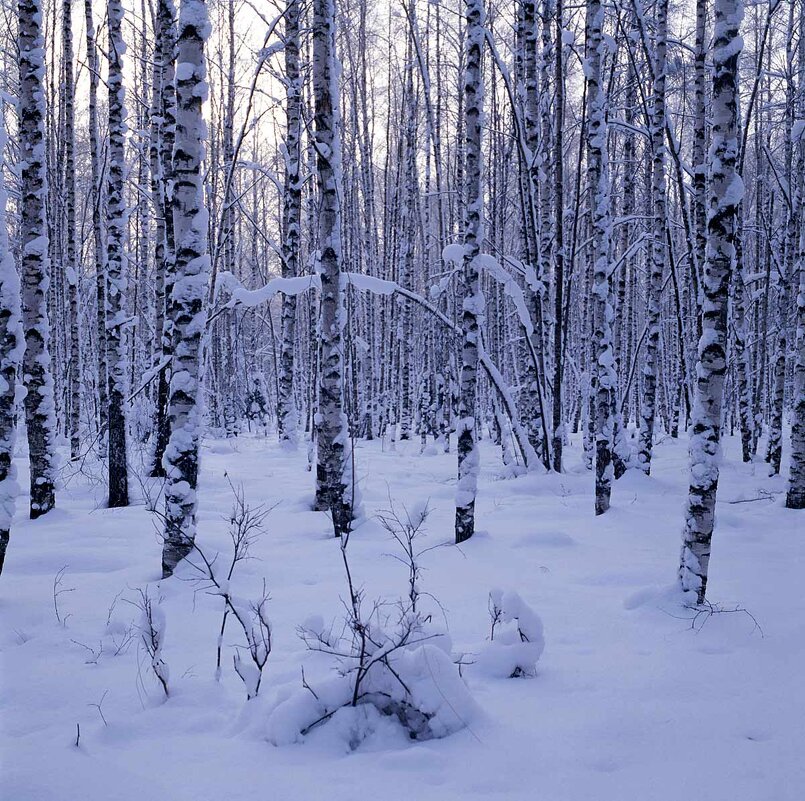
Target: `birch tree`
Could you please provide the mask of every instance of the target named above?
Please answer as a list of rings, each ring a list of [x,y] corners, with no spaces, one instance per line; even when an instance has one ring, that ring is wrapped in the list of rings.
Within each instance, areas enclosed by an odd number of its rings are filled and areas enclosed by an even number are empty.
[[[651,187],[653,220],[650,273],[648,280],[648,331],[643,379],[644,393],[641,411],[640,440],[638,463],[645,473],[650,473],[656,415],[659,360],[661,298],[667,254],[667,217],[665,169],[666,161],[666,69],[668,0],[659,0],[656,4],[656,35],[654,43],[654,68],[650,128],[652,155]]]
[[[20,301],[20,282],[7,234],[7,193],[4,182],[6,139],[2,105],[0,108],[0,377],[2,381],[0,385],[0,574],[2,570],[7,549],[18,488],[16,480],[16,465],[12,462],[16,436],[16,420],[15,397],[17,389],[17,375],[24,348]]]
[[[352,514],[352,484],[351,453],[348,424],[343,408],[344,396],[344,287],[342,277],[342,235],[340,201],[342,195],[341,124],[335,55],[335,0],[313,0],[313,35],[312,75],[315,110],[315,148],[319,204],[318,227],[319,267],[321,282],[320,321],[320,361],[318,390],[316,492],[315,509],[331,513],[335,536],[341,536],[348,532]]]
[[[483,161],[482,138],[483,81],[481,58],[485,33],[483,0],[465,0],[466,29],[465,34],[464,112],[465,160],[463,196],[464,204],[463,267],[463,299],[461,315],[462,345],[457,431],[458,477],[456,497],[455,540],[457,544],[469,539],[474,534],[476,497],[480,455],[476,438],[476,411],[480,324],[484,309],[484,299],[480,288],[479,261],[482,233],[483,200],[481,174]]]
[[[107,236],[106,347],[108,359],[108,465],[109,507],[128,506],[127,434],[125,402],[127,386],[127,365],[124,341],[124,327],[127,322],[125,306],[128,266],[125,250],[127,217],[125,198],[126,167],[125,162],[126,114],[123,78],[123,58],[125,47],[122,36],[123,7],[120,0],[110,0],[107,7],[108,15],[109,71],[108,76],[109,104],[107,207]]]
[[[594,395],[596,452],[595,457],[595,514],[600,515],[609,509],[613,474],[612,455],[614,440],[613,397],[616,381],[612,338],[612,316],[610,270],[610,195],[607,144],[606,94],[602,79],[604,8],[600,0],[586,0],[586,49],[584,70],[587,84],[587,111],[586,140],[588,200],[593,244],[588,249],[590,263],[589,270],[593,275],[594,355],[595,361],[593,372],[595,383]]]
[[[742,0],[715,0],[712,93],[712,135],[709,159],[709,212],[706,256],[701,282],[703,294],[702,334],[699,341],[697,379],[690,440],[690,477],[679,575],[682,589],[696,594],[698,603],[705,601],[719,472],[719,448],[724,381],[726,369],[727,311],[729,284],[734,258],[738,208],[743,196],[743,183],[737,171],[738,147],[738,63],[743,44],[739,31],[743,15]]]
[[[20,156],[22,164],[21,181],[20,219],[22,302],[25,349],[23,364],[23,379],[26,388],[25,411],[30,459],[30,517],[34,519],[48,512],[55,504],[55,402],[49,350],[50,331],[47,304],[50,276],[48,253],[48,230],[45,214],[47,188],[45,166],[45,144],[44,45],[42,31],[42,14],[39,0],[20,0],[18,7],[19,29],[19,75],[20,83],[19,134]]]
[[[285,279],[298,276],[300,263],[302,192],[301,179],[302,81],[300,65],[300,0],[289,0],[286,8],[284,44],[286,97],[286,135],[284,147],[284,163],[282,275]],[[281,344],[277,392],[277,425],[280,441],[291,445],[296,444],[298,421],[293,394],[294,356],[294,336],[296,321],[297,297],[290,292],[283,295],[281,318]]]
[[[168,305],[172,339],[172,361],[168,409],[170,437],[163,459],[167,476],[165,488],[166,509],[162,561],[163,577],[171,576],[179,561],[191,552],[195,540],[201,411],[201,344],[206,325],[204,305],[210,268],[207,236],[209,216],[205,202],[202,169],[205,153],[206,127],[202,112],[202,103],[208,92],[204,46],[210,31],[205,0],[181,0],[178,28],[178,45],[176,75],[176,129],[173,163],[174,186],[172,196],[175,242],[175,279]]]

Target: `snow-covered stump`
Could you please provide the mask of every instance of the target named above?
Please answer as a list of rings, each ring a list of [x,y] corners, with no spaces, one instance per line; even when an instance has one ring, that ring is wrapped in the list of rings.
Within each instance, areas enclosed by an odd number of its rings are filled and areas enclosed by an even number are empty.
[[[588,0],[586,12],[586,48],[585,71],[588,98],[587,113],[587,173],[589,210],[594,244],[588,250],[588,268],[593,276],[594,353],[595,357],[594,381],[595,485],[595,514],[600,515],[609,509],[613,476],[612,455],[614,443],[613,395],[617,382],[612,337],[612,324],[610,249],[610,196],[607,148],[606,98],[602,79],[604,7],[599,0]]]
[[[463,245],[463,300],[461,322],[463,339],[458,414],[456,423],[458,466],[458,479],[456,495],[455,543],[464,542],[473,535],[475,524],[474,514],[479,465],[479,450],[476,442],[475,421],[479,350],[479,323],[484,311],[484,299],[481,291],[478,259],[480,254],[483,198],[481,181],[482,163],[482,131],[483,83],[481,59],[484,36],[484,8],[482,0],[464,0],[466,13],[464,99],[466,149],[464,199],[466,205]]]
[[[200,427],[201,423],[201,342],[206,326],[205,301],[210,265],[207,237],[208,219],[201,168],[205,155],[206,126],[202,114],[202,103],[208,91],[203,47],[210,32],[205,0],[182,0],[179,19],[176,79],[177,103],[175,148],[173,156],[174,184],[172,202],[176,244],[175,281],[171,294],[168,313],[172,327],[172,366],[168,411],[171,433],[163,461],[167,476],[165,488],[166,507],[163,553],[163,576],[170,576],[178,562],[190,552],[195,538]]]
[[[48,512],[55,504],[55,479],[54,470],[56,426],[54,388],[48,345],[50,338],[47,298],[50,282],[50,266],[48,256],[48,229],[45,217],[47,189],[45,163],[45,132],[44,49],[40,0],[20,0],[18,5],[19,25],[19,76],[20,84],[19,123],[19,155],[21,164],[20,235],[20,269],[22,284],[22,309],[25,344],[23,364],[23,380],[27,391],[24,403],[30,459],[30,517],[34,519]]]
[[[729,282],[734,258],[738,208],[743,196],[743,183],[737,169],[738,145],[738,61],[742,46],[739,28],[743,15],[742,0],[715,0],[712,141],[709,159],[710,197],[706,259],[702,276],[703,306],[702,333],[699,343],[699,358],[690,443],[690,480],[679,575],[682,590],[695,592],[699,603],[705,600],[719,471],[719,444],[724,383],[727,364],[726,351]]]
[[[321,287],[320,321],[321,355],[316,433],[317,455],[315,509],[331,513],[335,536],[341,536],[348,531],[352,516],[352,493],[351,460],[348,424],[343,409],[344,387],[344,284],[342,280],[342,237],[340,204],[342,181],[340,123],[334,47],[335,10],[333,0],[315,0],[313,27],[313,85],[315,104],[315,145],[318,185],[320,200],[319,223],[319,256]]]
[[[128,212],[126,208],[124,186],[126,178],[125,155],[126,122],[125,93],[123,82],[123,56],[125,49],[122,34],[123,7],[120,0],[108,0],[109,61],[108,89],[109,93],[108,173],[107,186],[107,232],[106,349],[108,361],[108,502],[110,507],[128,506],[127,440],[125,400],[127,393],[127,356],[124,340],[124,328],[127,322],[125,306],[128,267],[125,249]]]
[[[302,186],[301,181],[301,125],[302,81],[299,61],[300,45],[300,0],[289,0],[286,7],[285,28],[286,134],[284,149],[285,167],[283,194],[283,223],[282,278],[294,278],[299,270],[301,239]],[[281,336],[277,384],[277,425],[280,441],[288,445],[296,445],[298,437],[298,418],[293,395],[294,351],[297,299],[295,295],[285,294],[282,299]]]
[[[16,433],[15,394],[17,387],[17,375],[24,348],[20,302],[20,283],[8,238],[6,212],[7,194],[3,180],[4,171],[1,158],[5,152],[6,140],[4,124],[0,117],[0,570],[1,574],[10,535],[10,530],[18,488],[16,480],[16,467],[12,462]]]

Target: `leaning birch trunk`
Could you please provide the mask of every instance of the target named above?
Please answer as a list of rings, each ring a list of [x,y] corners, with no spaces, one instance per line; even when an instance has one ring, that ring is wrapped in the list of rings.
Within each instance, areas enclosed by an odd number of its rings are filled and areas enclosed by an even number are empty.
[[[481,181],[482,159],[481,136],[483,89],[481,62],[482,46],[484,39],[484,11],[483,0],[465,0],[466,21],[464,91],[465,152],[463,288],[463,301],[461,323],[463,340],[458,411],[458,418],[456,422],[458,465],[458,480],[456,498],[455,541],[460,544],[474,534],[476,496],[479,465],[479,453],[476,437],[475,409],[476,405],[479,350],[479,325],[484,305],[480,287],[479,260],[482,233],[481,228],[483,198]]]
[[[76,210],[75,151],[74,131],[75,127],[72,25],[72,0],[64,0],[62,25],[64,86],[64,136],[66,237],[67,241],[65,270],[68,287],[69,341],[68,383],[69,403],[68,427],[71,459],[75,460],[79,457],[80,443],[79,437],[80,419],[80,367],[78,293],[78,264],[76,250]]]
[[[168,312],[172,328],[172,366],[168,407],[170,438],[163,461],[167,476],[165,488],[166,508],[162,565],[164,578],[172,575],[177,563],[191,552],[195,537],[201,415],[201,344],[206,318],[204,308],[210,265],[207,237],[209,215],[205,203],[202,169],[205,152],[206,125],[202,115],[202,103],[208,93],[204,46],[210,31],[205,0],[182,0],[179,19],[176,77],[176,127],[173,167],[174,182],[172,200],[175,241],[175,280],[169,301]]]
[[[46,186],[44,120],[45,116],[44,73],[44,51],[40,0],[20,0],[18,7],[19,17],[19,54],[20,108],[19,129],[21,172],[20,228],[23,326],[25,337],[25,353],[23,363],[23,378],[27,392],[24,402],[30,458],[30,517],[34,519],[48,512],[55,504],[54,468],[55,450],[55,398],[49,350],[50,328],[47,307],[47,298],[50,280],[50,267],[48,259],[48,230],[45,214]]]
[[[709,160],[710,207],[706,255],[701,284],[704,297],[702,327],[690,442],[690,481],[679,573],[682,590],[696,592],[698,604],[705,600],[719,471],[719,445],[724,382],[726,373],[727,313],[730,275],[733,266],[738,207],[743,196],[743,183],[737,171],[738,141],[737,95],[738,61],[742,45],[739,28],[743,13],[741,0],[715,0],[715,17],[713,63],[712,142]]]
[[[108,361],[108,384],[109,418],[108,455],[109,507],[128,506],[128,484],[125,405],[127,381],[126,354],[124,343],[124,328],[126,321],[125,302],[127,287],[127,266],[125,252],[127,217],[125,205],[125,90],[123,84],[123,55],[125,51],[122,35],[123,6],[120,0],[108,0],[109,60],[108,86],[109,92],[108,174],[107,187],[107,292],[106,345]]]
[[[587,84],[587,115],[586,136],[588,199],[593,244],[588,248],[588,270],[593,276],[594,379],[595,455],[595,514],[600,515],[609,509],[614,468],[612,463],[614,439],[613,396],[616,384],[611,322],[614,314],[611,303],[610,252],[610,197],[607,141],[606,98],[602,78],[604,8],[600,0],[588,0],[586,8],[586,46],[585,73]]]
[[[158,338],[154,350],[155,367],[159,368],[155,406],[154,437],[154,449],[151,461],[151,475],[158,478],[165,475],[163,458],[170,435],[168,412],[168,400],[170,385],[170,364],[172,353],[172,325],[167,310],[174,279],[175,248],[174,227],[170,189],[173,180],[172,167],[175,132],[176,99],[175,92],[175,7],[172,0],[159,0],[157,8],[157,30],[155,48],[154,82],[156,121],[152,155],[152,193],[157,211],[157,229],[155,247],[155,302],[157,307],[155,333]]]
[[[98,85],[100,77],[91,0],[85,0],[86,45],[89,87],[88,96],[88,109],[89,139],[92,191],[93,249],[95,266],[96,296],[97,373],[98,417],[98,437],[102,446],[107,435],[108,417],[108,375],[106,351],[106,264],[105,241],[101,217],[102,203],[101,154],[97,106]]]
[[[24,346],[20,301],[20,281],[8,239],[6,214],[7,196],[3,179],[4,171],[2,161],[6,143],[5,126],[0,118],[0,377],[2,381],[0,388],[0,574],[2,572],[18,490],[16,479],[16,467],[12,461],[16,435],[16,421],[15,398],[18,371]]]
[[[342,238],[340,204],[342,193],[342,176],[339,99],[335,58],[335,13],[334,0],[315,0],[313,27],[313,88],[315,104],[315,148],[320,209],[318,230],[321,285],[320,320],[320,362],[316,435],[317,441],[316,510],[331,512],[335,536],[348,533],[352,517],[352,475],[348,424],[343,409],[344,385],[344,283],[342,279]]]
[[[660,353],[659,349],[661,324],[660,315],[661,298],[667,251],[667,218],[665,164],[666,155],[665,144],[666,112],[665,88],[666,84],[667,20],[668,0],[658,0],[656,8],[656,30],[654,76],[650,128],[652,151],[652,180],[653,236],[648,284],[648,331],[643,379],[644,394],[641,411],[640,442],[638,450],[638,464],[645,473],[650,473],[653,448],[653,440],[657,408],[657,386]]]
[[[300,42],[300,0],[289,0],[286,7],[285,26],[286,135],[285,148],[285,182],[283,192],[283,222],[282,277],[291,278],[298,276],[300,259],[302,190],[301,183],[301,121],[302,83],[299,60]],[[294,337],[296,317],[297,299],[294,294],[284,294],[282,300],[281,325],[281,342],[277,388],[277,426],[280,441],[289,446],[295,446],[297,442],[298,418],[293,395],[294,355]]]

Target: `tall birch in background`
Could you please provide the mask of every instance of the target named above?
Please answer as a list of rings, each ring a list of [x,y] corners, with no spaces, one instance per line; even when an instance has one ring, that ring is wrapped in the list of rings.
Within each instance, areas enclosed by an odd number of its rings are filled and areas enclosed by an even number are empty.
[[[10,536],[10,531],[18,488],[16,477],[16,467],[13,463],[13,454],[16,437],[16,420],[15,397],[17,386],[17,375],[24,348],[20,301],[20,281],[8,239],[6,214],[7,194],[4,183],[6,139],[2,105],[0,105],[0,380],[0,483],[0,574],[3,567]]]
[[[108,389],[109,411],[108,455],[109,507],[128,506],[127,444],[125,404],[127,381],[127,364],[124,343],[124,327],[127,322],[125,304],[127,285],[128,262],[125,254],[127,217],[125,198],[126,167],[125,162],[126,112],[123,79],[123,58],[125,47],[122,36],[123,7],[120,0],[108,0],[109,70],[108,76],[109,106],[107,203],[107,232],[106,345],[108,361]]]
[[[79,456],[80,442],[79,438],[81,389],[80,384],[79,318],[78,305],[78,273],[76,215],[75,124],[75,89],[73,67],[72,0],[64,0],[62,8],[64,140],[65,219],[67,239],[65,269],[68,290],[69,356],[67,375],[68,399],[68,429],[71,459],[76,460]]]
[[[738,63],[743,44],[739,32],[743,14],[742,0],[715,0],[712,99],[712,141],[709,158],[709,212],[706,256],[701,282],[703,298],[702,334],[699,341],[697,379],[690,442],[690,477],[679,576],[683,590],[696,593],[698,604],[705,600],[719,473],[719,448],[724,381],[726,371],[727,315],[729,284],[734,259],[738,208],[744,193],[743,183],[737,170],[738,148]]]
[[[89,87],[88,94],[88,114],[92,211],[93,243],[96,289],[96,315],[95,326],[97,341],[97,387],[99,440],[103,443],[107,435],[108,415],[108,375],[106,351],[106,263],[105,240],[102,218],[102,200],[101,157],[97,103],[98,87],[100,78],[92,4],[92,0],[85,0],[85,15],[86,45]]]
[[[611,232],[609,172],[607,149],[606,93],[602,81],[604,7],[600,0],[586,0],[586,47],[584,72],[587,84],[587,111],[586,140],[588,201],[593,243],[588,247],[589,271],[593,276],[594,357],[594,406],[596,447],[595,466],[595,514],[600,515],[609,509],[613,475],[612,454],[614,442],[613,398],[616,382],[614,353],[612,339],[612,317],[610,267],[610,236]]]
[[[479,464],[479,451],[476,439],[476,405],[479,351],[480,323],[485,306],[480,284],[479,261],[482,232],[483,199],[481,178],[482,164],[482,133],[483,83],[481,57],[484,38],[484,11],[483,0],[465,0],[466,27],[465,38],[464,109],[465,161],[464,175],[463,298],[461,325],[463,339],[458,410],[458,418],[456,422],[458,465],[458,481],[456,495],[455,541],[459,544],[473,536],[475,523],[475,509]]]
[[[205,153],[206,126],[202,113],[202,103],[208,93],[204,47],[210,31],[205,0],[182,0],[179,13],[176,79],[176,129],[173,162],[174,183],[172,197],[175,243],[175,279],[168,306],[172,337],[172,364],[168,410],[170,425],[170,438],[163,460],[167,476],[165,488],[166,508],[162,563],[163,577],[171,576],[179,561],[190,553],[195,539],[201,415],[201,343],[206,325],[204,306],[210,269],[207,235],[209,215],[205,202],[202,169]]]
[[[667,218],[665,166],[666,160],[665,132],[666,128],[666,65],[668,22],[668,0],[656,0],[656,31],[654,45],[654,70],[650,125],[652,156],[651,191],[653,216],[650,273],[648,279],[648,331],[643,378],[644,395],[641,409],[640,442],[638,453],[638,464],[645,473],[650,473],[656,415],[658,374],[660,367],[661,298],[667,253]]]
[[[286,103],[286,136],[284,146],[285,172],[284,176],[283,201],[282,278],[292,278],[298,276],[300,263],[302,191],[301,181],[302,83],[300,64],[300,0],[289,0],[286,7],[284,42]],[[298,418],[293,395],[294,355],[297,296],[287,292],[282,299],[281,326],[281,341],[277,385],[277,425],[280,442],[295,446],[297,439]]]
[[[315,148],[319,199],[318,236],[321,285],[320,320],[320,364],[318,393],[316,490],[315,509],[331,513],[335,536],[340,536],[348,532],[352,516],[352,472],[348,422],[343,410],[344,390],[344,287],[342,277],[342,235],[340,201],[342,193],[341,124],[335,55],[335,0],[314,0],[312,77],[315,108]]]
[[[21,170],[20,227],[21,255],[22,303],[25,349],[23,364],[23,378],[27,391],[24,402],[30,459],[30,517],[34,519],[48,512],[55,504],[55,479],[54,470],[56,426],[54,388],[48,344],[50,337],[47,298],[50,282],[50,266],[48,258],[48,231],[45,213],[47,189],[45,163],[45,138],[44,47],[42,31],[42,14],[39,0],[20,0],[18,7],[19,29],[19,78],[20,82],[19,135]]]
[[[170,193],[176,118],[175,63],[175,8],[172,0],[159,0],[157,7],[153,83],[153,110],[151,152],[151,190],[156,213],[155,252],[155,332],[157,339],[154,355],[155,367],[159,368],[155,406],[154,445],[151,467],[151,476],[165,476],[163,458],[170,435],[168,412],[168,400],[170,385],[170,364],[172,353],[172,326],[168,309],[174,278],[175,248],[174,223]]]

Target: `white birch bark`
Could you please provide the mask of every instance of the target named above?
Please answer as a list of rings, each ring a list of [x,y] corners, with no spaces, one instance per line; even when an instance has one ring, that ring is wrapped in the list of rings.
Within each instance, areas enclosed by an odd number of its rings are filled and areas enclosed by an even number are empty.
[[[170,296],[168,312],[172,328],[172,364],[168,410],[170,425],[170,438],[163,460],[167,476],[165,488],[166,512],[162,563],[164,577],[172,575],[177,563],[191,551],[195,537],[201,413],[201,342],[206,326],[205,302],[210,266],[207,236],[209,216],[205,201],[202,171],[207,131],[202,112],[202,103],[208,92],[204,46],[210,32],[205,0],[182,0],[179,15],[176,78],[176,132],[173,159],[173,185],[172,202],[176,250],[175,257],[175,280]]]
[[[646,342],[646,356],[643,371],[643,399],[641,411],[640,442],[638,453],[638,464],[645,473],[650,474],[655,423],[657,412],[657,387],[660,351],[660,305],[667,254],[667,216],[665,167],[666,161],[665,131],[666,127],[666,69],[668,0],[658,0],[656,7],[656,28],[653,89],[650,124],[652,159],[651,191],[653,215],[650,272],[648,280],[648,334]]]
[[[604,8],[600,0],[586,0],[586,50],[584,68],[587,85],[587,113],[586,140],[588,200],[593,242],[588,248],[588,270],[592,275],[594,383],[595,483],[595,514],[600,515],[609,509],[613,475],[612,454],[614,442],[613,396],[617,380],[614,368],[615,363],[612,339],[612,321],[613,315],[611,292],[610,245],[611,230],[609,172],[607,148],[607,114],[605,89],[602,77]]]
[[[738,208],[743,196],[743,183],[737,171],[738,145],[738,59],[743,46],[739,31],[743,15],[742,0],[715,0],[713,66],[712,141],[709,158],[709,184],[710,200],[706,257],[702,277],[703,315],[690,441],[690,480],[679,574],[682,589],[695,593],[699,604],[705,600],[719,473],[719,449],[723,392],[727,361],[726,356],[728,288],[735,255],[735,241]]]
[[[348,532],[352,514],[352,485],[351,452],[347,420],[343,410],[344,390],[344,286],[342,278],[342,238],[340,200],[342,195],[341,124],[335,53],[335,0],[315,0],[313,8],[313,88],[315,104],[315,146],[319,199],[318,240],[321,283],[320,322],[320,358],[317,425],[316,509],[330,511],[335,535],[340,536]]]
[[[24,349],[20,299],[20,282],[7,233],[7,194],[3,178],[4,172],[3,156],[6,145],[5,127],[0,115],[0,574],[2,570],[8,545],[16,498],[18,491],[16,465],[12,462],[16,436],[16,411],[15,396],[17,388],[18,372]]]
[[[20,118],[19,122],[20,158],[22,163],[20,217],[22,297],[23,323],[26,347],[23,363],[23,380],[26,387],[25,410],[30,458],[30,517],[34,519],[48,512],[55,504],[55,435],[56,429],[54,388],[49,350],[50,328],[47,306],[47,299],[50,283],[50,266],[48,256],[48,231],[45,213],[47,189],[45,165],[45,134],[44,49],[40,0],[19,0],[19,35]]]
[[[302,192],[301,179],[301,137],[302,81],[299,61],[300,47],[300,0],[289,0],[286,7],[284,48],[286,95],[286,136],[284,148],[285,174],[283,193],[283,226],[282,277],[289,278],[297,277],[300,261]],[[295,295],[285,293],[282,300],[281,325],[281,343],[277,389],[277,424],[280,441],[288,445],[295,445],[298,437],[298,416],[293,398],[294,346],[297,300]]]
[[[464,112],[465,159],[464,173],[463,300],[461,319],[463,341],[461,362],[458,418],[456,422],[458,465],[458,478],[456,499],[455,541],[460,544],[474,534],[475,520],[475,508],[480,454],[476,440],[476,410],[480,324],[484,309],[484,299],[481,291],[478,261],[483,234],[482,227],[483,198],[481,176],[483,159],[481,122],[484,92],[481,59],[484,36],[484,11],[483,0],[465,0],[466,29],[465,33]]]
[[[109,507],[128,506],[127,440],[125,399],[127,394],[127,364],[124,340],[124,327],[127,320],[125,305],[127,289],[128,260],[125,252],[126,246],[127,211],[125,201],[126,168],[125,163],[126,114],[123,78],[123,57],[125,50],[122,34],[123,8],[121,0],[108,0],[109,62],[108,86],[109,94],[108,168],[107,191],[107,244],[106,345],[108,360],[108,388],[109,414],[108,455]]]

